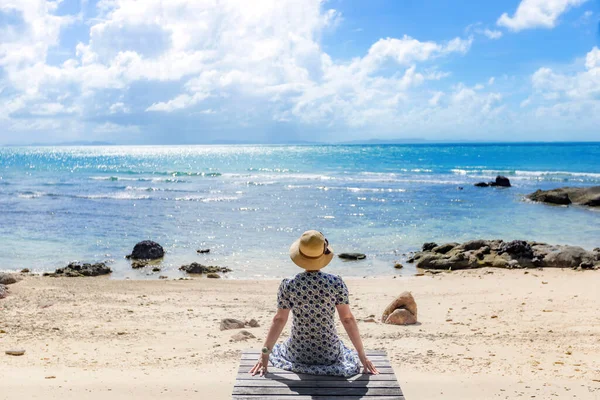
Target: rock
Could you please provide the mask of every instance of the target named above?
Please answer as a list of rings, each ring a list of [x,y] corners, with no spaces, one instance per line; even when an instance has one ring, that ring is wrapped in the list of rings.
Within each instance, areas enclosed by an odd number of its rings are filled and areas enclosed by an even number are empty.
[[[149,263],[145,260],[136,260],[131,263],[131,267],[134,269],[138,269],[146,267],[148,264]]]
[[[507,187],[511,187],[511,183],[510,183],[509,179],[504,176],[498,175],[495,180],[494,182],[490,182],[490,186]]]
[[[210,249],[199,249],[198,248],[197,253],[201,254],[205,254],[210,252]]]
[[[600,207],[600,186],[595,186],[586,188],[576,187],[564,187],[545,191],[539,190],[527,196],[530,200],[550,204],[567,205],[572,203],[573,204],[591,207]]]
[[[208,278],[215,279],[219,279],[222,277],[216,273],[209,273],[205,276]]]
[[[6,297],[8,293],[8,289],[6,285],[0,284],[0,299],[2,299]]]
[[[446,254],[460,244],[454,242],[452,243],[448,243],[432,248],[431,251],[435,253]]]
[[[433,248],[437,247],[437,244],[433,242],[427,242],[423,244],[422,249],[423,252],[427,251],[431,251]]]
[[[568,205],[572,203],[569,198],[568,193],[556,191],[546,191],[538,190],[527,197],[531,200],[539,202],[542,202],[550,204],[563,205]]]
[[[583,261],[579,266],[579,268],[584,269],[592,269],[594,268],[594,264],[592,262],[588,261]]]
[[[245,330],[243,330],[239,332],[232,336],[233,341],[247,341],[245,340],[256,338],[252,333]]]
[[[165,253],[163,247],[159,244],[155,242],[149,240],[145,240],[140,242],[135,245],[132,252],[128,257],[132,259],[143,260],[152,260],[156,259],[163,258]]]
[[[483,240],[473,240],[465,242],[461,245],[460,245],[463,249],[467,251],[478,250],[483,247],[487,246],[487,241]]]
[[[250,327],[255,328],[260,326],[258,322],[254,319],[249,320],[251,321],[246,322],[246,325]]]
[[[483,260],[486,255],[491,253],[491,249],[489,246],[485,246],[473,252],[473,256],[480,260]]]
[[[241,329],[245,327],[245,323],[242,321],[235,319],[229,318],[225,318],[227,319],[222,319],[220,325],[220,330],[222,330]]]
[[[8,285],[13,284],[23,279],[19,276],[15,274],[11,273],[0,273],[0,284],[4,285]]]
[[[24,355],[26,351],[23,349],[14,349],[12,350],[7,350],[6,349],[5,354],[13,356],[20,356]]]
[[[340,253],[338,256],[339,258],[349,260],[358,260],[365,259],[366,257],[366,255],[362,253]]]
[[[157,278],[160,279],[168,279],[168,276],[161,275]]]
[[[415,324],[417,321],[417,306],[413,296],[410,292],[404,292],[387,306],[382,315],[381,321],[387,324],[402,325]]]
[[[394,268],[397,269],[402,269],[403,267],[404,266],[400,263],[395,263]]]
[[[375,319],[376,318],[371,317],[363,319],[363,322],[372,323],[377,323],[377,320]]]
[[[521,240],[516,240],[503,244],[500,248],[498,254],[506,253],[510,255],[511,257],[516,258],[532,259],[534,257],[534,253],[532,247],[528,242]]]
[[[194,262],[188,265],[183,265],[178,269],[191,274],[201,274],[218,273],[222,273],[231,272],[231,269],[226,267],[210,266],[205,266],[198,263]]]
[[[593,266],[595,259],[595,255],[591,252],[589,252],[580,247],[574,246],[557,246],[556,251],[550,252],[544,257],[543,266],[547,267],[562,268],[575,268],[579,266],[583,263],[591,263]]]
[[[110,267],[107,267],[105,263],[100,263],[92,264],[86,263],[82,264],[74,263],[70,263],[67,267],[56,269],[55,273],[45,273],[44,276],[48,276],[57,277],[61,276],[68,277],[89,277],[110,274],[112,271]]]
[[[152,270],[154,272],[160,272],[161,270],[161,268],[157,267],[153,267]]]
[[[488,187],[489,185],[488,183],[484,182],[477,182],[479,183],[475,183],[474,186],[479,187]]]
[[[30,273],[30,269],[26,268],[25,268],[20,271],[20,272],[24,274]]]

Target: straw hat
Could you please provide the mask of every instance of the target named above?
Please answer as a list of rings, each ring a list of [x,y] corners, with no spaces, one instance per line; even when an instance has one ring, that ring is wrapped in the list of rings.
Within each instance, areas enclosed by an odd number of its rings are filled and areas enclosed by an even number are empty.
[[[292,244],[290,248],[290,257],[295,264],[308,271],[316,271],[321,269],[328,265],[334,256],[333,251],[324,235],[320,232],[314,230],[310,230],[303,233],[301,237]]]

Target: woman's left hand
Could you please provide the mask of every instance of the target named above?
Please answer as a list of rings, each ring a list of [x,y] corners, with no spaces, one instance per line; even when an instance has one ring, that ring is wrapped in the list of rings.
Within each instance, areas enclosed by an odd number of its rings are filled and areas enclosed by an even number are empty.
[[[266,355],[262,355],[254,366],[249,372],[252,376],[254,376],[259,373],[261,377],[268,373],[268,368],[269,356],[267,353]]]

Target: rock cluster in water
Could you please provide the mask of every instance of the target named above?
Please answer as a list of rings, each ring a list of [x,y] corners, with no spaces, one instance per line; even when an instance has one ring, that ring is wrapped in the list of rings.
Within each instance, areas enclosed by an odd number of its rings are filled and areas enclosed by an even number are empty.
[[[595,186],[584,188],[572,187],[565,187],[549,190],[538,190],[535,192],[528,195],[527,198],[533,201],[559,205],[566,205],[573,204],[591,207],[600,207],[600,186]]]
[[[61,268],[56,269],[54,273],[44,273],[43,276],[62,277],[60,276],[69,277],[88,277],[104,275],[110,274],[112,272],[111,268],[104,263],[89,264],[89,263],[80,264],[76,263],[70,263],[67,267]]]
[[[495,178],[495,181],[485,182],[479,182],[475,184],[474,185],[474,186],[479,187],[511,187],[511,184],[509,179],[503,176],[499,175]]]
[[[600,248],[589,251],[577,246],[551,245],[539,242],[518,240],[507,242],[500,240],[473,240],[461,244],[457,243],[448,243],[440,245],[433,243],[424,243],[422,251],[414,254],[407,262],[416,263],[416,267],[421,269],[450,270],[469,269],[485,267],[510,268],[527,268],[538,267],[596,269],[600,268]]]
[[[224,273],[231,272],[231,269],[226,267],[212,266],[207,266],[194,262],[188,265],[184,265],[179,268],[179,270],[184,271],[191,274],[209,274]]]

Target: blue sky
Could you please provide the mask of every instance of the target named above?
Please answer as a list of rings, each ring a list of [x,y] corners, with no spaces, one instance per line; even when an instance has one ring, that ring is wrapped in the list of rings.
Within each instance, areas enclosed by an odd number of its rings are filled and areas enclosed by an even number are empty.
[[[242,140],[266,142],[421,138],[431,140],[514,141],[600,140],[600,3],[596,0],[500,0],[496,1],[392,0],[256,0],[97,0],[0,0],[0,143],[17,143],[98,140],[127,144],[200,143],[224,140]]]

